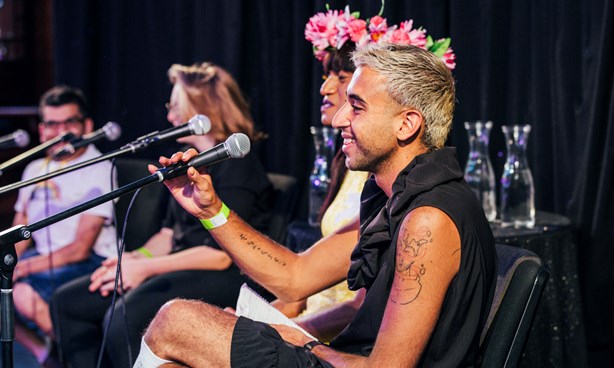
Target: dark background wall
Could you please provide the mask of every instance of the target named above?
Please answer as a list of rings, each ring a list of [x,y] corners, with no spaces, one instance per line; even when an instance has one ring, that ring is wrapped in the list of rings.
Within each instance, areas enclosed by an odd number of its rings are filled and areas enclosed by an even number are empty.
[[[593,364],[600,351],[605,366],[613,366],[613,292],[614,201],[612,197],[614,125],[614,46],[613,38],[614,2],[610,0],[474,0],[389,0],[383,13],[391,25],[410,18],[435,38],[450,36],[457,56],[456,78],[458,99],[454,128],[448,143],[459,147],[459,158],[463,166],[467,156],[467,138],[462,122],[484,118],[494,122],[490,151],[497,177],[501,175],[505,154],[501,124],[532,124],[528,154],[535,181],[537,209],[570,216],[577,230],[580,251],[578,258],[590,356]],[[36,104],[39,94],[56,82],[80,86],[90,98],[98,127],[110,120],[120,123],[124,132],[119,142],[101,144],[102,151],[111,150],[146,133],[167,128],[164,105],[171,92],[165,73],[171,64],[211,60],[227,68],[236,77],[251,104],[256,123],[270,135],[259,152],[268,170],[291,174],[305,183],[313,155],[308,126],[319,123],[321,70],[311,54],[311,46],[303,37],[304,24],[313,13],[325,10],[325,1],[249,0],[206,1],[202,0],[117,0],[95,1],[65,0],[0,0],[0,27],[8,21],[2,17],[12,5],[14,19],[21,26],[24,51],[20,59],[0,61],[0,107]],[[377,14],[381,3],[375,1],[349,1],[352,10],[360,10],[363,18]],[[170,144],[137,154],[152,159],[174,148]],[[3,119],[2,135],[14,129],[16,119]],[[330,1],[331,9],[341,9],[347,1]],[[10,201],[3,196],[3,206]]]

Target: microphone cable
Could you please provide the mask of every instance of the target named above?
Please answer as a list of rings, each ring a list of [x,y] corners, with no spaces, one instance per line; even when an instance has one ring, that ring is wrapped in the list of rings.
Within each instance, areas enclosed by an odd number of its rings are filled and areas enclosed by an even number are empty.
[[[59,328],[54,328],[56,343],[57,341],[58,356],[59,362],[61,366],[64,366],[64,355],[62,347],[61,338],[61,332]],[[116,167],[115,162],[116,158],[113,158],[111,162],[112,167],[109,180],[110,180],[110,189],[111,191],[115,190],[115,183]],[[118,235],[117,230],[115,233],[116,243],[116,247],[118,254],[118,259],[121,257],[123,244],[123,237],[125,233],[123,233],[121,239]],[[53,312],[56,321],[60,321],[56,303],[54,305]],[[117,215],[115,203],[113,205],[113,223],[116,224]],[[140,190],[140,189],[135,193],[135,197]],[[101,348],[101,352],[103,351],[104,345]],[[128,209],[130,212],[131,203]],[[120,240],[122,241],[120,244]]]
[[[125,247],[125,235],[127,227],[128,219],[135,201],[143,188],[139,188],[133,195],[129,204],[124,221],[122,229],[122,234],[118,242],[118,258],[116,266],[116,273],[110,309],[109,317],[105,325],[103,333],[103,337],[96,367],[100,368],[104,354],[108,331],[110,324],[114,316],[115,305],[119,287],[121,287],[121,297],[123,302],[123,306],[125,330],[125,334],[128,346],[129,365],[132,365],[132,354],[129,342],[127,316],[124,296],[126,291],[123,288],[123,283],[121,271],[121,262]]]
[[[49,279],[49,285],[53,291],[55,289],[55,278],[53,264],[53,253],[51,245],[51,230],[46,226],[45,231],[47,238],[47,255]],[[40,189],[43,189],[43,205],[45,217],[49,217],[51,209],[50,206],[49,189],[49,185],[48,181],[45,181]],[[45,333],[43,333],[44,337],[42,342],[47,350],[47,356],[44,358],[47,359],[51,353],[52,345],[47,344],[49,336]],[[44,163],[46,172],[49,173],[49,165],[52,161],[48,160]],[[36,249],[36,244],[31,240],[31,245],[38,256],[40,254]],[[31,303],[32,310],[36,310],[36,303],[32,297]],[[42,332],[37,323],[32,320],[36,326],[37,329]],[[34,189],[30,197],[30,201],[34,193],[37,189]],[[26,276],[30,278],[30,275]],[[38,361],[38,356],[36,358]]]
[[[53,261],[53,252],[51,248],[51,234],[49,226],[45,228],[47,236],[48,242],[49,268],[49,274],[51,287],[55,290],[54,284],[55,280]],[[61,346],[61,338],[59,328],[55,328],[52,322],[52,328],[55,333],[55,339],[58,352],[58,356],[60,364],[64,365],[63,358],[63,352]],[[45,217],[50,217],[49,200],[49,182],[53,179],[44,180],[45,206]],[[49,303],[50,313],[53,313],[56,321],[59,321],[57,307],[54,303]],[[47,167],[46,174],[50,174],[49,165],[52,159],[45,158],[47,161]],[[52,304],[53,306],[53,310],[51,310]],[[51,351],[47,354],[50,355]]]
[[[124,336],[126,340],[128,355],[128,360],[129,366],[132,366],[132,352],[130,342],[128,327],[128,316],[125,295],[125,291],[123,287],[123,276],[120,261],[125,250],[125,234],[128,224],[128,218],[131,211],[132,207],[141,191],[142,188],[139,188],[132,197],[128,207],[122,228],[122,233],[121,238],[117,239],[117,244],[118,262],[117,266],[120,277],[120,284],[121,292],[120,296],[122,301],[122,307],[124,327]],[[113,158],[112,162],[116,175],[118,172],[116,162],[116,158]],[[114,208],[115,216],[117,215],[115,205]],[[110,322],[112,319],[112,314],[109,320]],[[114,302],[111,307],[114,309]],[[118,287],[114,286],[114,291]],[[105,327],[105,336],[107,330]],[[105,344],[103,341],[102,348]],[[113,182],[111,186],[113,189]]]
[[[47,235],[48,243],[47,241],[48,251],[48,262],[50,285],[51,289],[55,291],[55,282],[56,284],[54,269],[53,259],[53,255],[51,235],[51,231],[48,226],[45,230]],[[49,182],[45,181],[44,185],[45,211],[45,217],[50,217],[50,191]],[[44,342],[48,350],[46,360],[51,353],[52,348],[53,344],[48,344],[48,337],[46,337]],[[49,160],[47,163],[47,173],[49,173],[49,165],[51,161]]]

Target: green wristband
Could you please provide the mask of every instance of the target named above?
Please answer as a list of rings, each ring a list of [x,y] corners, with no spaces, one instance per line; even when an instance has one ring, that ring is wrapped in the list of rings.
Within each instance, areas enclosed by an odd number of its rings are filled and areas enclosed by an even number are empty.
[[[205,229],[210,230],[221,226],[226,223],[230,213],[230,211],[226,204],[222,202],[222,207],[218,213],[213,217],[209,219],[199,219],[202,224],[205,228]]]
[[[153,258],[153,254],[146,248],[145,247],[141,247],[137,249],[136,250],[136,251],[142,254],[147,258]]]

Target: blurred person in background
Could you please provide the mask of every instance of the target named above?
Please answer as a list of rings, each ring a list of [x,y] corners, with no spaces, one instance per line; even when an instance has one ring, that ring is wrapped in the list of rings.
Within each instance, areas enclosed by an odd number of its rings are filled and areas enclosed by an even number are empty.
[[[16,249],[19,259],[14,271],[14,299],[16,314],[16,340],[32,351],[39,361],[43,361],[48,357],[50,340],[53,336],[52,320],[49,305],[52,293],[60,286],[98,268],[103,260],[116,252],[116,234],[113,222],[113,203],[107,202],[32,233],[32,239],[18,243]],[[111,162],[104,161],[20,189],[15,208],[14,225],[34,223],[111,191],[112,176]],[[69,132],[78,137],[93,131],[94,125],[86,98],[80,90],[67,86],[57,86],[46,92],[40,100],[41,121],[37,126],[42,143]],[[32,162],[24,169],[22,180],[27,180],[98,157],[102,154],[92,144],[76,149],[73,153],[57,158],[52,154],[66,143],[59,143],[48,150],[46,157]]]

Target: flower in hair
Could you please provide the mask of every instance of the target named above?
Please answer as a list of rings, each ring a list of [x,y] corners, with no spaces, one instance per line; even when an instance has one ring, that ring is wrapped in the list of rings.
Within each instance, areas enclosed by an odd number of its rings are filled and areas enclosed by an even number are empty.
[[[348,5],[344,10],[329,10],[325,13],[320,12],[311,17],[305,27],[305,38],[312,43],[314,55],[321,62],[329,52],[341,49],[348,40],[352,41],[359,47],[371,43],[384,42],[405,45],[413,45],[432,52],[443,60],[446,66],[451,70],[455,68],[455,55],[450,45],[451,38],[445,38],[434,41],[422,27],[413,29],[413,20],[406,20],[398,25],[388,26],[387,20],[380,15],[376,15],[366,20],[360,19],[360,12],[350,12]]]

